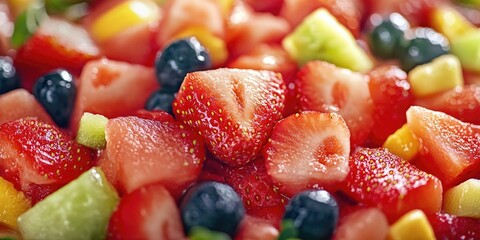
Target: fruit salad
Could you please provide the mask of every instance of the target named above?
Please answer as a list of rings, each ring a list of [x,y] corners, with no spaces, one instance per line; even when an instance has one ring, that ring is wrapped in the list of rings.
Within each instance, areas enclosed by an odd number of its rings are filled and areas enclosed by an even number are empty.
[[[0,2],[0,239],[213,240],[289,240],[480,239],[480,1],[475,0],[54,0],[8,0]]]

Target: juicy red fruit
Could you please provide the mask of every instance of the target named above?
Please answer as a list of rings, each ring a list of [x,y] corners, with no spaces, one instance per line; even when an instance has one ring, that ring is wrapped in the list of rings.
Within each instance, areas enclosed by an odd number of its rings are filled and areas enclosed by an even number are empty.
[[[203,137],[210,152],[218,159],[229,165],[242,165],[256,158],[267,139],[273,126],[282,116],[282,111],[284,107],[284,98],[285,87],[280,75],[270,71],[263,71],[232,69],[218,69],[187,74],[173,105],[173,110],[176,118],[196,131]]]
[[[428,215],[428,219],[434,231],[435,235],[437,239],[480,239],[480,219],[477,219],[465,217],[461,217],[444,213],[438,213],[434,214]]]
[[[420,209],[427,213],[433,213],[437,212],[441,209],[442,199],[442,186],[440,180],[435,177],[420,170],[408,162],[382,148],[371,149],[363,148],[352,155],[349,165],[350,171],[346,180],[346,194],[355,200],[368,206],[375,206],[382,210],[390,221],[395,220],[410,210],[416,209]]]

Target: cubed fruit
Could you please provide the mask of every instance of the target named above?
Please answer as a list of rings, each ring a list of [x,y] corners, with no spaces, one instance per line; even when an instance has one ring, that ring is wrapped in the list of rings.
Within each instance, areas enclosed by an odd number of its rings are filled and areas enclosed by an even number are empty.
[[[431,19],[431,23],[434,29],[444,35],[451,41],[460,36],[476,29],[476,27],[471,23],[459,12],[453,7],[444,6],[436,8],[432,11]]]
[[[398,156],[407,161],[409,161],[416,156],[420,148],[420,144],[418,140],[408,126],[405,124],[393,134],[389,136],[383,145],[383,147],[387,148],[390,152]]]
[[[470,179],[448,190],[445,194],[443,208],[447,213],[459,216],[478,218],[480,218],[480,180],[476,179]]]
[[[437,239],[480,239],[480,219],[471,218],[467,217],[463,217],[452,215],[445,213],[438,213],[429,215],[428,214],[428,218],[434,230]]]
[[[18,225],[23,238],[28,239],[104,239],[106,235],[107,226],[111,215],[115,208],[119,200],[118,196],[115,190],[106,179],[102,171],[97,168],[92,168],[70,183],[49,196],[37,204],[18,218]]]
[[[415,96],[420,98],[439,93],[452,89],[458,86],[463,86],[464,82],[462,72],[462,68],[459,59],[452,55],[444,55],[435,59],[430,63],[424,64],[416,67],[408,73],[408,77],[411,87],[412,92]]]
[[[48,114],[40,104],[31,93],[24,89],[19,89],[0,95],[0,109],[2,109],[2,114],[0,114],[0,124],[5,122],[27,117],[35,117],[44,122],[53,123],[53,121]]]
[[[451,53],[455,55],[459,58],[463,68],[467,70],[479,72],[480,70],[480,30],[476,30],[471,32],[466,33],[461,36],[457,37],[454,41],[451,42]]]
[[[385,240],[388,234],[389,228],[389,224],[387,219],[384,213],[377,208],[359,208],[341,218],[338,226],[335,232],[333,239],[336,240]]]
[[[301,24],[289,35],[283,41],[283,46],[293,59],[297,61],[299,65],[303,65],[308,62],[314,60],[321,60],[329,62],[341,67],[350,69],[354,71],[364,72],[370,70],[373,64],[367,55],[356,42],[351,33],[342,25],[325,9],[322,8],[308,15]]]
[[[108,121],[107,117],[97,114],[92,114],[87,112],[83,114],[81,120],[80,118],[79,129],[77,134],[76,141],[80,144],[92,148],[97,149],[101,149],[105,148],[106,144],[105,135],[105,127]]]
[[[396,222],[390,227],[389,239],[394,240],[436,240],[432,227],[423,211],[419,210],[412,210],[403,216]]]
[[[30,200],[26,199],[23,193],[15,189],[13,184],[4,179],[5,178],[0,177],[0,224],[2,223],[7,225],[13,228],[17,228],[17,218],[26,211],[30,208]]]

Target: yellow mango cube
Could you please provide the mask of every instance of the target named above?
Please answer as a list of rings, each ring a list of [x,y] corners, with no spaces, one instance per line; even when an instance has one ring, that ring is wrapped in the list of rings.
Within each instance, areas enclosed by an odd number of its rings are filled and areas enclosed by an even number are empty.
[[[393,240],[436,240],[433,229],[423,211],[419,210],[412,210],[404,215],[392,225],[391,225],[389,233],[388,239]]]
[[[31,207],[29,200],[27,200],[22,192],[15,189],[12,183],[0,177],[0,222],[10,226],[15,229],[17,228],[17,218]]]
[[[388,149],[392,153],[398,156],[407,161],[413,159],[418,152],[420,147],[420,144],[418,140],[410,129],[407,124],[405,124],[393,134],[389,136],[383,145],[383,147]]]
[[[444,200],[443,208],[447,213],[455,215],[476,218],[480,218],[480,179],[470,179],[450,189],[445,193]]]
[[[458,37],[476,29],[476,27],[471,23],[462,15],[455,8],[449,7],[442,7],[434,10],[432,14],[432,25],[435,30],[441,33],[448,38],[449,41],[451,41]]]

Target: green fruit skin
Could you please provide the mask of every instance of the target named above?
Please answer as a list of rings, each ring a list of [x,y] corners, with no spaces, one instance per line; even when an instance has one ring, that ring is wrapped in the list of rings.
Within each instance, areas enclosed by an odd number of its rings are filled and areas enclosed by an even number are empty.
[[[94,114],[88,113],[84,113],[80,121],[79,128],[77,135],[76,141],[80,144],[90,148],[97,149],[104,149],[106,145],[105,132],[105,127],[109,119],[101,115]]]
[[[451,46],[451,52],[459,58],[463,68],[476,72],[480,72],[480,29],[472,32],[467,33],[459,37],[452,41]]]
[[[314,60],[321,60],[329,62],[343,68],[347,68],[353,71],[361,72],[365,72],[369,70],[373,67],[373,63],[368,56],[356,42],[352,34],[342,25],[325,9],[319,9],[311,14],[295,29],[293,33],[288,36],[283,40],[282,45],[292,58],[296,60],[299,65],[303,65],[308,62]]]
[[[103,172],[100,168],[92,168],[74,180],[35,205],[35,206],[20,216],[18,220],[19,229],[24,239],[47,240],[66,239],[70,240],[95,239],[105,239],[109,220],[112,213],[118,204],[119,198],[117,193],[111,184],[107,181]]]

